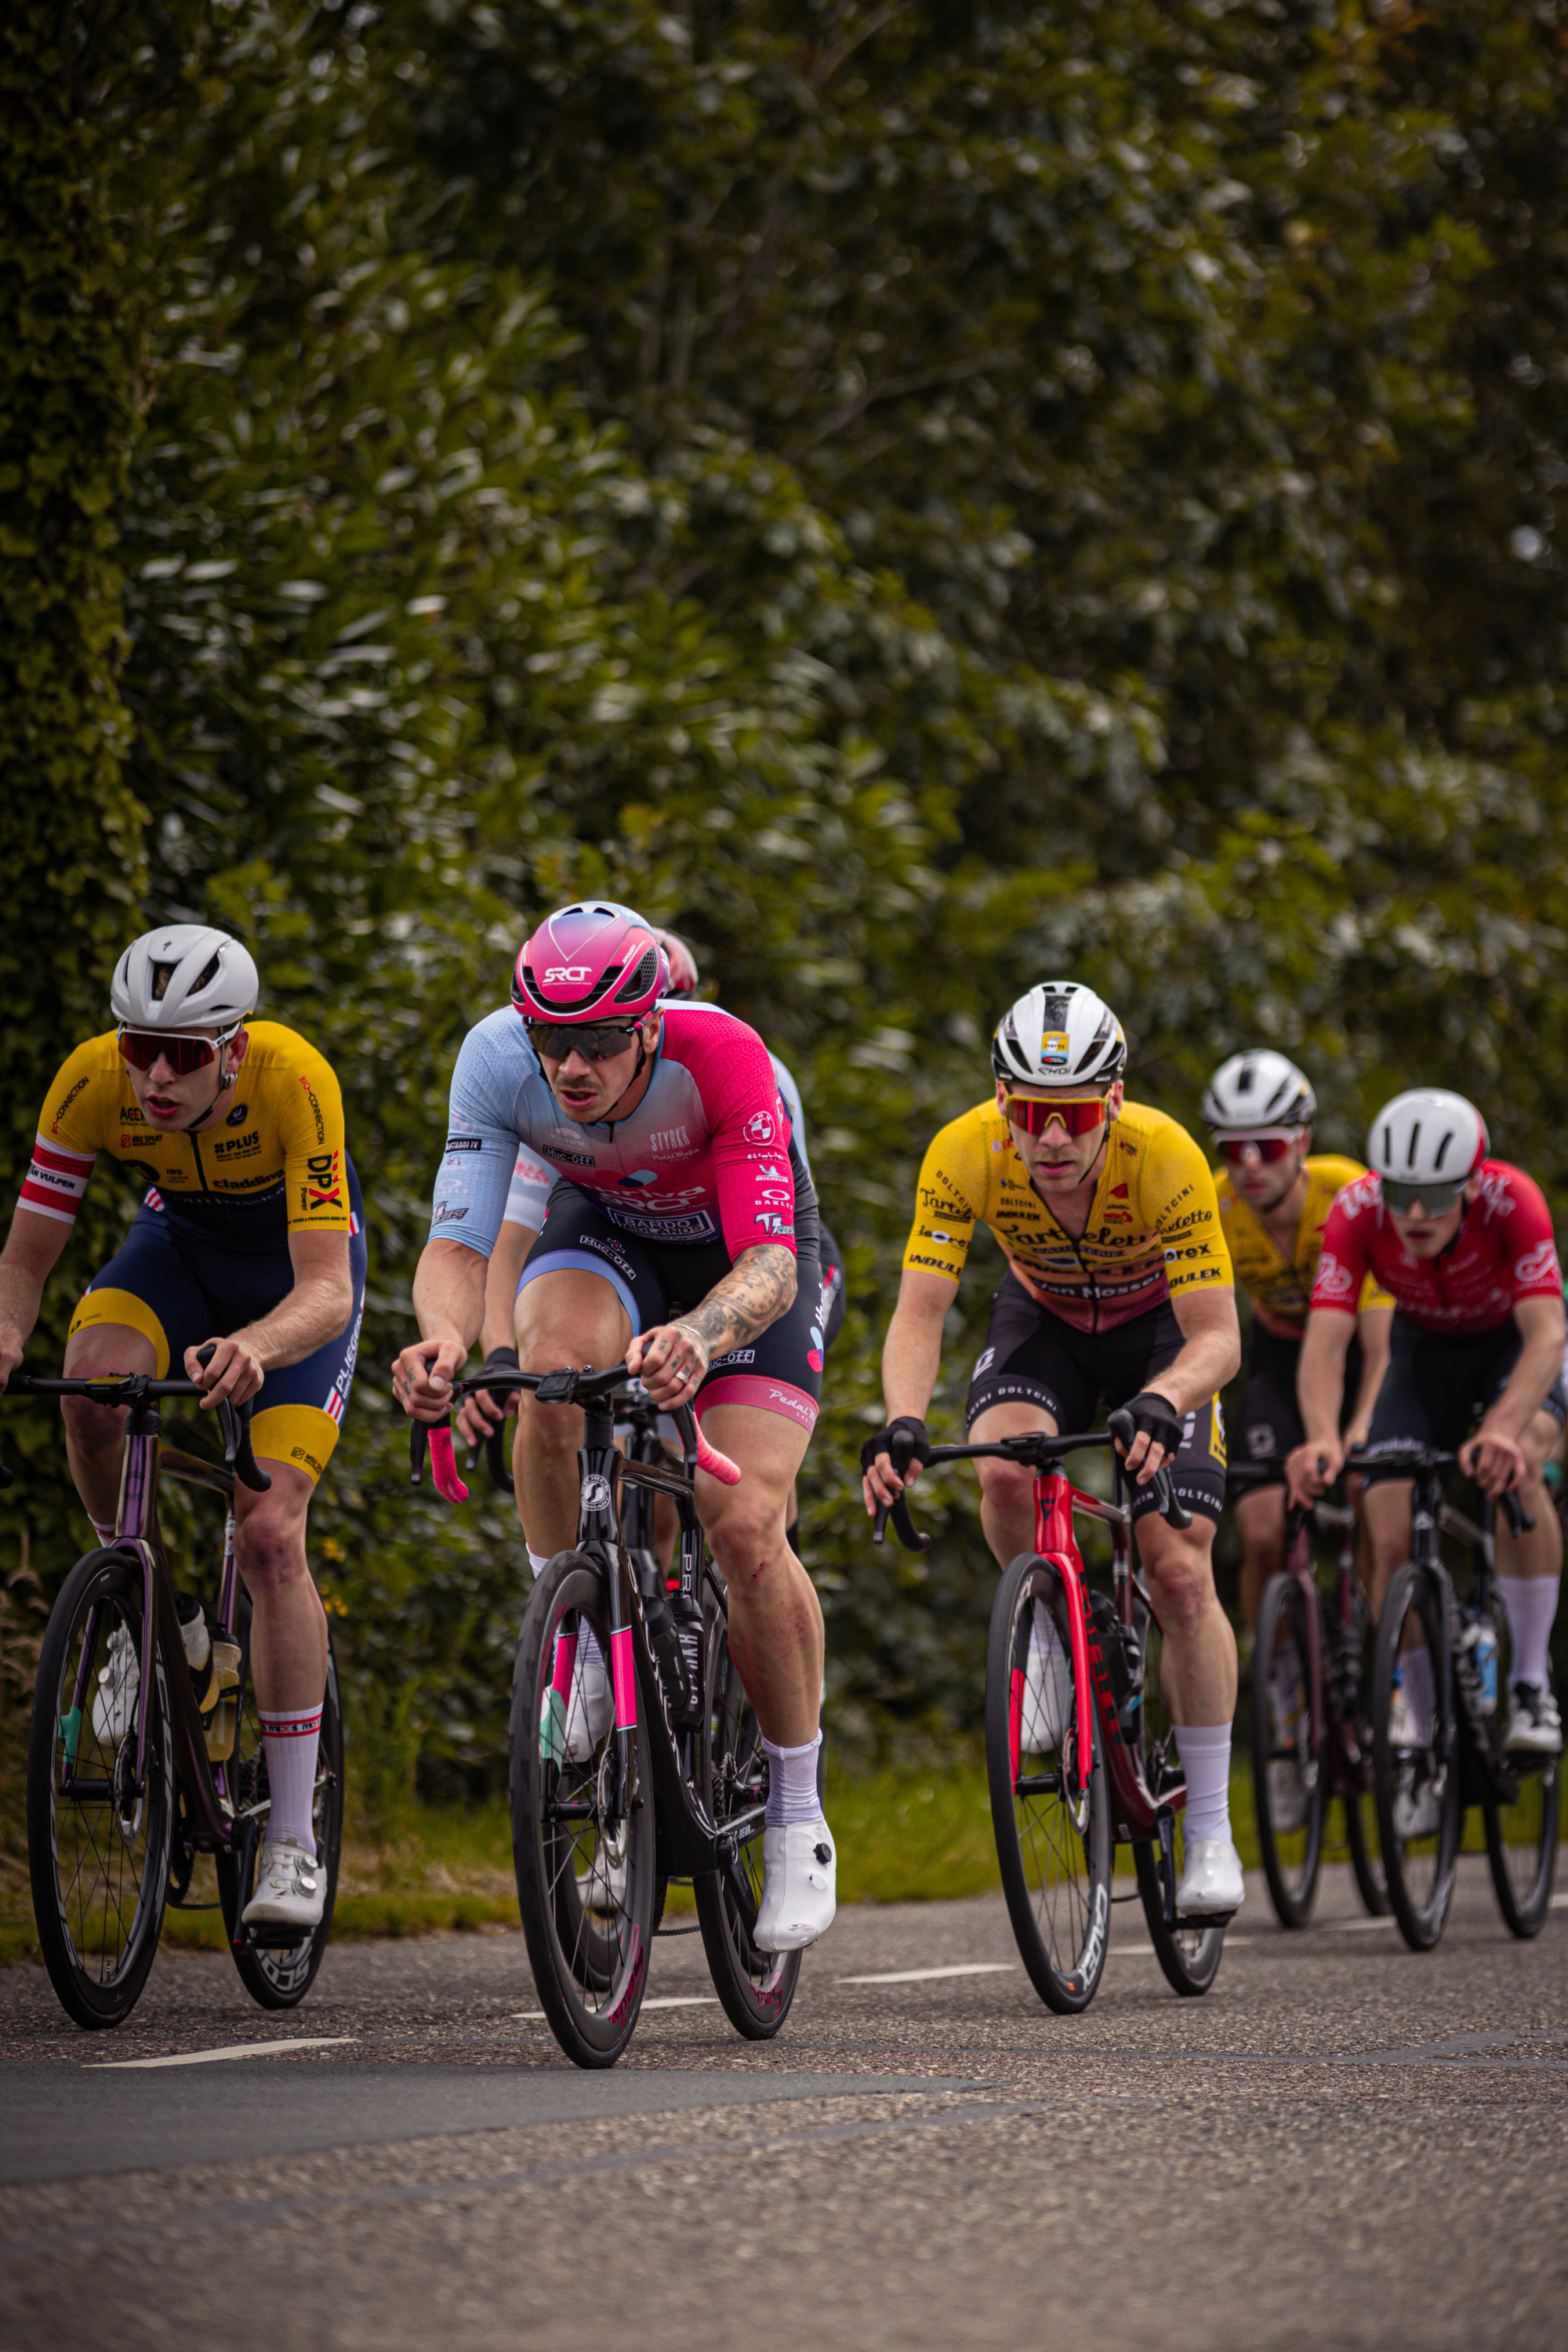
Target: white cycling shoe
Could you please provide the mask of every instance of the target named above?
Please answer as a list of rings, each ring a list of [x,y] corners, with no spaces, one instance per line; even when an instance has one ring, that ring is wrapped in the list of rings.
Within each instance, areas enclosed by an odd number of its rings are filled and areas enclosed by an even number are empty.
[[[1071,1665],[1053,1622],[1038,1601],[1033,1611],[1021,1716],[1021,1746],[1026,1752],[1047,1753],[1058,1750],[1072,1718],[1075,1695]]]
[[[1555,1698],[1547,1687],[1516,1681],[1512,1690],[1512,1699],[1506,1738],[1508,1753],[1555,1757],[1563,1751],[1563,1738],[1560,1711]]]
[[[602,1658],[577,1662],[564,1725],[564,1755],[572,1762],[585,1762],[606,1736],[614,1724],[614,1700],[609,1671]]]
[[[1197,1917],[1231,1914],[1241,1907],[1246,1894],[1240,1856],[1229,1835],[1187,1842],[1184,1864],[1174,1900],[1177,1916]]]
[[[836,1848],[825,1817],[811,1822],[763,1829],[764,1885],[752,1940],[760,1951],[777,1953],[804,1948],[817,1940],[832,1923],[836,1911]]]
[[[93,1731],[100,1743],[116,1747],[127,1738],[134,1720],[140,1685],[140,1660],[129,1629],[121,1622],[115,1622],[109,1634],[106,1664],[99,1670],[91,1713]]]
[[[296,1927],[304,1935],[321,1924],[325,1906],[326,1876],[312,1851],[288,1838],[264,1842],[255,1894],[242,1914],[242,1924]]]
[[[1442,1817],[1442,1800],[1433,1780],[1424,1774],[1418,1783],[1408,1769],[1402,1770],[1392,1810],[1394,1831],[1402,1843],[1410,1843],[1431,1837],[1438,1832]]]

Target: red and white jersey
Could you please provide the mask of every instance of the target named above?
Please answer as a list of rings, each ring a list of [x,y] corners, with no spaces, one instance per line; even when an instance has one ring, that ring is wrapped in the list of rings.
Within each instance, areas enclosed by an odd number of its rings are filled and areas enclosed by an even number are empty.
[[[1405,1250],[1383,1203],[1380,1178],[1371,1172],[1340,1192],[1323,1228],[1322,1247],[1309,1306],[1354,1315],[1366,1276],[1391,1294],[1400,1310],[1419,1327],[1437,1333],[1480,1333],[1508,1320],[1520,1298],[1561,1296],[1563,1288],[1550,1213],[1541,1190],[1527,1174],[1505,1163],[1488,1160],[1479,1170],[1481,1197],[1468,1207],[1454,1241],[1436,1258],[1416,1258]]]
[[[452,1082],[448,1132],[435,1190],[431,1233],[490,1255],[501,1223],[520,1146],[594,1200],[624,1232],[656,1242],[704,1245],[721,1239],[732,1260],[758,1244],[816,1244],[816,1198],[763,1042],[748,1025],[715,1006],[672,1002],[660,1004],[664,1031],[643,1098],[625,1119],[578,1125],[559,1109],[520,1015],[510,1007],[491,1014],[470,1031],[460,1050]]]

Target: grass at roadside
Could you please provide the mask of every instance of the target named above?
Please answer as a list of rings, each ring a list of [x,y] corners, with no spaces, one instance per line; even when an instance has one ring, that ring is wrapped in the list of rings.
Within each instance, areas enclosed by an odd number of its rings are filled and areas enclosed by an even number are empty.
[[[989,1893],[999,1885],[985,1770],[973,1750],[959,1749],[950,1769],[888,1770],[830,1777],[827,1806],[839,1849],[839,1897],[844,1903],[955,1899]],[[379,1840],[353,1826],[345,1837],[334,1921],[335,1937],[392,1937],[517,1926],[518,1912],[507,1808],[500,1801],[468,1810],[414,1807],[394,1832]],[[25,1866],[9,1854],[0,1862],[0,1964],[38,1957]],[[220,1914],[216,1910],[174,1909],[166,1913],[164,1938],[178,1948],[219,1950],[225,1945]],[[1238,1845],[1249,1867],[1258,1861],[1249,1780],[1244,1769],[1232,1776],[1232,1808]],[[204,1857],[191,1888],[193,1901],[216,1902],[212,1864]],[[691,1910],[689,1889],[671,1889],[670,1909]]]

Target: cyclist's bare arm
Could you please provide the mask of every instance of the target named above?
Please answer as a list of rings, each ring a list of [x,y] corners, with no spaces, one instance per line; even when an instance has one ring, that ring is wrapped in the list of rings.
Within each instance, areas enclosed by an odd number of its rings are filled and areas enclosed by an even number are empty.
[[[1309,1313],[1298,1369],[1298,1402],[1306,1435],[1303,1444],[1293,1450],[1287,1461],[1288,1488],[1292,1501],[1305,1503],[1315,1499],[1337,1475],[1345,1454],[1338,1427],[1343,1402],[1347,1358],[1358,1318],[1336,1309],[1320,1308]]]
[[[71,1224],[20,1207],[15,1213],[8,1238],[0,1257],[0,1391],[22,1359],[25,1343],[35,1327],[47,1280],[70,1236]]]
[[[744,1251],[696,1308],[674,1323],[655,1328],[635,1338],[627,1352],[628,1371],[642,1379],[655,1402],[667,1411],[690,1402],[713,1360],[746,1344],[788,1312],[796,1297],[797,1269],[794,1252],[778,1244],[763,1244]]]
[[[1147,1390],[1166,1399],[1181,1417],[1204,1407],[1237,1372],[1241,1360],[1240,1333],[1233,1286],[1218,1286],[1173,1294],[1170,1302],[1185,1344],[1171,1364],[1147,1381]],[[1142,1429],[1124,1457],[1128,1473],[1136,1474],[1152,1460],[1155,1469],[1165,1457],[1163,1449]]]
[[[479,1346],[487,1361],[499,1351],[515,1349],[514,1308],[522,1267],[537,1236],[536,1230],[521,1222],[503,1221],[488,1265]],[[516,1392],[478,1391],[464,1400],[456,1418],[457,1431],[470,1444],[479,1444],[516,1406]]]
[[[882,1379],[885,1408],[889,1424],[900,1416],[924,1417],[940,1368],[943,1323],[958,1295],[958,1285],[943,1276],[908,1267],[902,1273],[898,1300],[886,1335],[882,1358]],[[863,1490],[868,1508],[877,1503],[892,1502],[903,1492],[906,1482],[893,1472],[887,1455],[881,1454],[863,1477]],[[919,1476],[919,1465],[911,1462],[909,1484]]]
[[[1392,1307],[1368,1307],[1358,1313],[1354,1330],[1362,1349],[1362,1372],[1352,1415],[1345,1432],[1344,1444],[1347,1451],[1365,1444],[1374,1405],[1388,1364],[1393,1312]]]
[[[1501,1394],[1484,1415],[1475,1437],[1461,1450],[1461,1462],[1489,1494],[1499,1494],[1528,1478],[1531,1466],[1521,1442],[1564,1362],[1564,1310],[1561,1297],[1531,1297],[1516,1300],[1512,1314],[1523,1341],[1520,1357]]]
[[[394,1389],[399,1402],[413,1417],[433,1423],[442,1420],[450,1410],[450,1383],[461,1371],[484,1320],[488,1261],[479,1252],[464,1244],[437,1236],[427,1243],[421,1255],[413,1283],[413,1302],[422,1338],[404,1349],[394,1361]]]
[[[197,1363],[197,1347],[187,1349],[184,1366],[188,1378],[203,1381],[208,1391],[202,1409],[210,1410],[221,1396],[241,1404],[260,1391],[266,1371],[299,1363],[343,1332],[353,1312],[353,1286],[350,1263],[350,1236],[344,1233],[293,1230],[288,1235],[294,1286],[264,1318],[227,1337],[211,1334],[216,1350],[205,1369]]]

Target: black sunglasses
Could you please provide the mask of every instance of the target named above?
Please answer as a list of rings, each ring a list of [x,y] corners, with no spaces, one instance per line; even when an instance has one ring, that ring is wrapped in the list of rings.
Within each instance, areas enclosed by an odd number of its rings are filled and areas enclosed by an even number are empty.
[[[539,1055],[554,1060],[565,1060],[574,1050],[589,1062],[616,1057],[628,1051],[627,1041],[637,1036],[642,1024],[605,1024],[578,1025],[531,1021],[526,1023],[531,1041]]]

